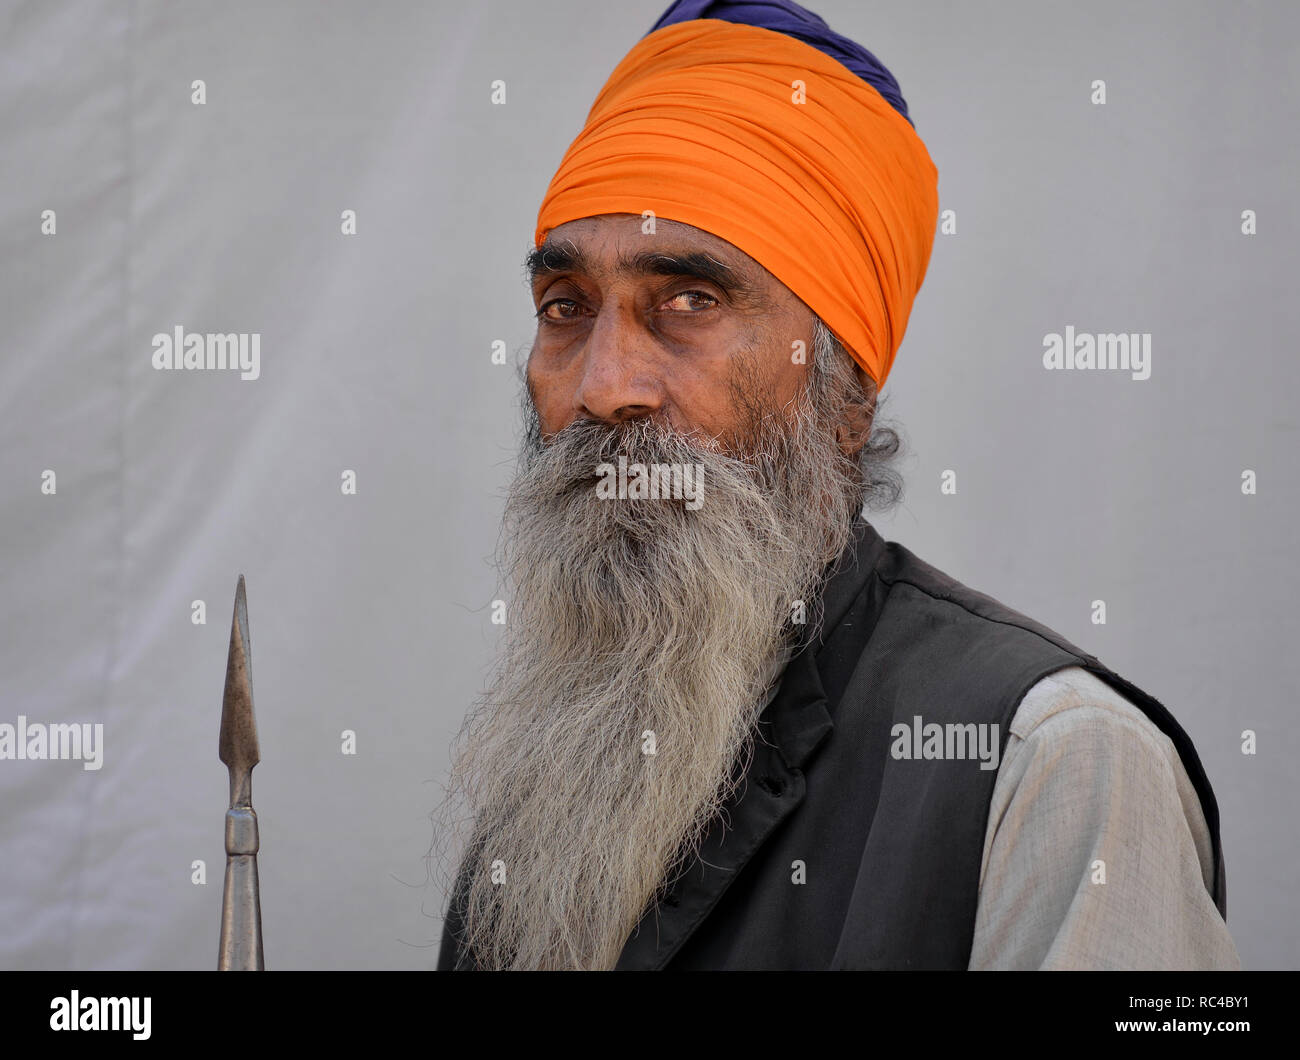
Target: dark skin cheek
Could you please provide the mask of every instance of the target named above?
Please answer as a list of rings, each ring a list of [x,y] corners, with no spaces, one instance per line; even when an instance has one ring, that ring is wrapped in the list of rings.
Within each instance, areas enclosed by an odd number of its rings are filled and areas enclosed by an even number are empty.
[[[794,399],[804,381],[804,366],[791,364],[791,371],[783,370],[779,360],[790,361],[783,347],[745,343],[738,354],[720,354],[700,364],[697,357],[690,367],[650,370],[655,388],[662,388],[662,398],[649,414],[666,421],[674,429],[684,433],[695,432],[730,443],[750,431],[752,410],[736,405],[734,391],[737,383],[779,408]],[[543,433],[548,436],[584,414],[575,408],[574,394],[581,385],[580,357],[556,370],[546,365],[547,357],[530,356],[528,374]]]
[[[774,402],[778,409],[793,400],[805,383],[807,366],[792,362],[792,333],[810,342],[813,317],[805,310],[806,320],[801,326],[794,311],[783,312],[779,322],[765,326],[751,325],[722,338],[702,343],[706,348],[687,355],[646,358],[629,372],[641,381],[627,383],[628,401],[646,404],[650,416],[663,419],[675,429],[729,440],[748,430],[750,410],[736,406],[733,388],[737,381]],[[548,436],[584,415],[580,395],[587,363],[581,350],[552,351],[539,337],[529,358],[527,374],[544,434]],[[645,348],[645,336],[635,338]]]

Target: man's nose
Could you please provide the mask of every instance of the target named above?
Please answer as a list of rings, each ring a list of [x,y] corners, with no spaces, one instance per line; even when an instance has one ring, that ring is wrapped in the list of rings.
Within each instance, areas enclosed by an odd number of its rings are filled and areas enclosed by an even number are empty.
[[[598,316],[589,334],[576,399],[579,414],[611,424],[659,414],[664,405],[665,389],[650,352],[651,336],[631,319],[629,313],[607,305]]]

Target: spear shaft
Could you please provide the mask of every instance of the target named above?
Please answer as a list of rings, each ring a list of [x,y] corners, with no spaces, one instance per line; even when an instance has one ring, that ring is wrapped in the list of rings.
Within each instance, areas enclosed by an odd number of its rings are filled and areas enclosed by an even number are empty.
[[[227,857],[223,897],[218,970],[264,970],[259,888],[256,857],[259,847],[257,816],[252,806],[251,771],[260,759],[253,709],[250,642],[244,577],[241,573],[237,586],[223,702],[219,756],[229,770],[230,800],[226,815],[225,838]]]

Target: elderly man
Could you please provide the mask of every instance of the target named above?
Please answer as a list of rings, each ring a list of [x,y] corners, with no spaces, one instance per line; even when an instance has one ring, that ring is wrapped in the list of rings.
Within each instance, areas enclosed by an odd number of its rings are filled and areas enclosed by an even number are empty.
[[[438,965],[443,969],[1201,968],[1238,966],[1224,920],[1224,871],[1214,796],[1189,738],[1157,701],[1048,628],[957,582],[876,533],[862,513],[897,500],[894,433],[873,423],[877,402],[928,264],[938,209],[936,172],[894,80],[872,55],[793,2],[703,3],[676,3],[613,71],[546,193],[527,264],[539,324],[527,368],[527,435],[502,534],[509,606],[501,666],[459,737],[449,800],[465,830]]]

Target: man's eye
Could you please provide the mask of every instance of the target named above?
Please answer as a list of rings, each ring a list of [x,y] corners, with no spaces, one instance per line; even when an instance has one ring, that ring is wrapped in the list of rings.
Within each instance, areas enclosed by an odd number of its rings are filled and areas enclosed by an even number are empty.
[[[553,320],[570,318],[570,314],[566,312],[558,316],[552,315],[547,311],[552,307],[557,306],[563,306],[576,307],[578,303],[569,299],[554,299],[543,304],[537,311],[535,315],[539,320],[544,319]]]
[[[719,300],[706,292],[695,290],[688,290],[675,295],[664,304],[669,305],[680,300],[694,297],[708,300],[713,304],[718,304]],[[679,305],[679,308],[690,312],[690,307],[685,305]],[[707,309],[713,307],[710,305],[694,307],[697,309]]]

